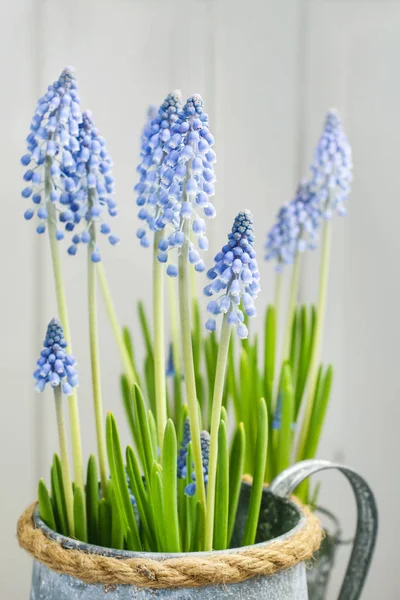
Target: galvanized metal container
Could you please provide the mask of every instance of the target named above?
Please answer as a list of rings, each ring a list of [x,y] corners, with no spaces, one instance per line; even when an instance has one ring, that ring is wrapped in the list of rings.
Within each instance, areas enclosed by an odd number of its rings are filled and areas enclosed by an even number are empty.
[[[30,600],[153,600],[161,598],[168,600],[216,600],[220,598],[235,600],[308,600],[305,564],[299,563],[272,576],[249,579],[238,584],[215,585],[198,588],[145,589],[130,585],[106,586],[100,583],[86,584],[72,576],[55,573],[39,562],[35,560]],[[341,470],[349,480],[355,493],[358,509],[358,520],[357,533],[350,561],[340,595],[338,600],[355,600],[359,598],[369,566],[374,547],[377,525],[377,512],[372,492],[364,481],[355,473],[349,469],[321,461],[305,461],[288,469],[277,478],[263,495],[261,515],[257,535],[257,542],[265,547],[277,538],[286,539],[303,527],[305,516],[300,507],[286,497],[308,476],[321,470],[335,468]],[[47,528],[36,513],[34,519],[37,527],[41,528],[47,537],[56,541],[65,548],[72,548],[90,554],[99,554],[121,559],[145,557],[160,561],[170,558],[176,558],[180,555],[116,551],[88,545],[62,536]],[[242,490],[233,543],[240,539],[243,529],[250,490],[248,486],[243,486]],[[220,553],[238,552],[234,548]],[[198,553],[204,556],[212,553]],[[219,555],[215,551],[212,556]]]
[[[321,507],[317,507],[316,512],[322,523],[324,529],[325,535],[320,548],[316,555],[312,567],[306,570],[309,600],[325,600],[327,596],[329,584],[339,548],[342,544],[349,544],[353,541],[348,541],[344,542],[341,538],[341,530],[339,520],[329,511]]]

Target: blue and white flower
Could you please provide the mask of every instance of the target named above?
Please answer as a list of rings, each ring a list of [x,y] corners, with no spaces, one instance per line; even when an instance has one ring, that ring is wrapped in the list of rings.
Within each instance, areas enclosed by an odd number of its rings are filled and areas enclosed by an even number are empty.
[[[346,202],[350,192],[352,179],[352,154],[351,147],[343,130],[339,114],[334,110],[330,110],[326,117],[323,133],[317,145],[314,156],[314,161],[311,167],[312,175],[310,183],[310,191],[316,195],[322,217],[329,219],[335,213],[342,215],[346,214]]]
[[[24,176],[26,185],[22,191],[22,197],[31,199],[33,206],[25,211],[24,217],[29,220],[36,215],[39,220],[36,230],[40,234],[45,233],[48,216],[48,207],[46,203],[46,196],[56,207],[58,217],[65,209],[65,204],[69,203],[69,190],[74,184],[73,175],[76,169],[74,154],[79,150],[79,144],[77,140],[79,125],[82,121],[80,105],[75,76],[72,67],[67,67],[56,82],[49,86],[44,96],[39,99],[30,127],[30,132],[26,139],[27,145],[27,153],[22,157],[21,162],[26,169]],[[61,239],[65,236],[62,228],[57,228],[56,239]]]
[[[276,260],[276,271],[281,272],[284,266],[293,264],[297,254],[307,250],[316,248],[321,217],[318,200],[315,194],[311,191],[310,182],[304,181],[299,184],[295,198],[280,209],[277,216],[276,222],[268,234],[265,246],[265,260]]]
[[[170,263],[170,251],[175,250],[179,252],[186,240],[189,244],[189,261],[199,273],[206,268],[199,251],[208,250],[208,242],[204,217],[213,218],[216,213],[210,198],[214,195],[214,165],[216,157],[212,147],[214,139],[209,130],[208,117],[204,110],[204,103],[199,95],[189,97],[182,110],[179,105],[180,95],[176,92],[169,95],[161,107],[158,115],[144,131],[142,142],[142,161],[139,169],[141,180],[135,189],[138,194],[139,218],[146,222],[151,231],[166,231],[158,246],[158,260],[162,263]],[[146,229],[142,227],[137,232],[142,245],[148,247],[150,243]],[[171,276],[178,275],[177,266],[171,263],[167,266],[167,273]],[[197,240],[197,248],[190,238],[192,234]]]
[[[90,111],[85,111],[82,116],[77,138],[78,142],[77,152],[73,154],[75,167],[70,179],[71,183],[66,210],[62,211],[59,219],[67,224],[69,231],[73,231],[72,243],[68,249],[69,255],[76,255],[79,244],[90,244],[92,262],[99,262],[101,257],[96,238],[96,226],[99,225],[99,231],[106,236],[112,245],[116,245],[119,241],[119,237],[111,232],[110,225],[105,221],[105,216],[115,217],[118,213],[117,203],[113,197],[114,189],[114,180],[111,169],[112,161],[108,152],[104,138],[100,135],[95,125]]]
[[[260,278],[254,246],[253,219],[249,210],[239,212],[234,222],[231,232],[228,236],[228,242],[215,257],[215,266],[208,271],[207,276],[213,281],[203,289],[207,296],[217,296],[209,302],[207,309],[213,316],[206,322],[206,328],[211,331],[216,330],[216,320],[214,316],[222,313],[227,314],[229,323],[236,328],[240,338],[245,338],[249,335],[244,320],[242,308],[248,317],[254,317],[256,313],[254,302],[260,290],[259,280]]]
[[[48,382],[52,388],[62,385],[63,393],[70,396],[72,389],[78,385],[78,375],[75,368],[76,362],[75,358],[66,352],[67,343],[64,337],[62,325],[58,319],[53,318],[49,324],[47,330],[46,337],[43,344],[44,347],[37,362],[38,367],[34,373],[34,378],[36,382],[35,389],[41,393],[44,389]]]

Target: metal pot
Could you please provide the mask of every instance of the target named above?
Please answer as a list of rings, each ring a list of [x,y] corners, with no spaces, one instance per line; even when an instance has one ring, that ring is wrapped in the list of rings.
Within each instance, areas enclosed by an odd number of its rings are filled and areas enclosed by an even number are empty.
[[[75,577],[50,571],[46,566],[35,560],[30,600],[153,600],[161,598],[168,600],[216,600],[224,598],[232,600],[308,600],[308,596],[305,563],[301,562],[292,567],[270,576],[253,578],[239,583],[224,585],[211,585],[199,588],[181,588],[155,589],[141,588],[131,585],[106,586],[100,583],[87,585]],[[263,495],[257,538],[258,543],[265,546],[278,539],[286,539],[303,527],[306,518],[301,508],[287,497],[306,477],[325,469],[338,468],[349,480],[355,493],[358,509],[358,519],[357,534],[345,579],[338,600],[358,600],[367,574],[374,547],[377,527],[377,513],[373,494],[364,480],[351,470],[328,462],[311,460],[297,464],[280,474]],[[122,559],[127,558],[150,558],[160,561],[181,556],[176,554],[144,553],[111,550],[85,544],[60,535],[49,529],[36,513],[34,519],[36,525],[49,537],[65,548]],[[241,539],[250,487],[243,485],[233,541]],[[205,556],[238,552],[238,547],[225,551],[195,554]]]

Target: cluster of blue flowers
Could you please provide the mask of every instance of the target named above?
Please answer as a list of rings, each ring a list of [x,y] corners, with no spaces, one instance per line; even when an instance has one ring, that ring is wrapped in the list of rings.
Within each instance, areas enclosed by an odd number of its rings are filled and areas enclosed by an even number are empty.
[[[284,266],[293,263],[298,253],[317,248],[319,231],[322,220],[331,218],[334,213],[343,216],[346,212],[345,203],[350,192],[350,186],[352,179],[352,156],[351,147],[343,130],[341,122],[336,111],[332,110],[327,113],[323,132],[315,151],[314,161],[311,167],[311,175],[310,179],[301,183],[293,200],[282,207],[278,213],[276,222],[268,234],[265,246],[265,260],[276,259],[276,271],[281,272]]]
[[[191,436],[189,418],[185,419],[183,436],[177,460],[177,474],[179,479],[185,479],[187,475],[187,455],[189,443],[191,442]],[[204,483],[207,484],[208,480],[209,451],[210,443],[210,434],[205,430],[200,433],[200,439],[202,459]],[[189,496],[194,496],[196,489],[196,476],[194,470],[191,475],[192,481],[185,488],[185,494]]]
[[[268,234],[265,246],[266,253],[265,256],[266,260],[276,259],[276,269],[278,272],[282,271],[284,265],[293,264],[297,254],[303,252],[308,249],[314,249],[317,245],[319,228],[321,216],[316,195],[311,191],[309,182],[303,181],[299,186],[295,197],[292,201],[286,204],[279,210],[276,222]]]
[[[334,110],[330,110],[326,117],[324,129],[315,151],[314,161],[311,167],[312,175],[310,183],[311,190],[316,196],[322,217],[329,218],[335,213],[339,215],[346,215],[345,203],[349,195],[352,178],[352,154],[351,147],[345,134],[338,113]]]
[[[215,266],[208,271],[207,276],[213,281],[205,287],[204,291],[207,296],[219,295],[208,303],[207,309],[213,316],[221,313],[228,314],[228,322],[232,325],[237,327],[237,333],[241,339],[248,337],[248,331],[244,321],[244,314],[240,307],[241,304],[248,317],[254,317],[256,313],[254,301],[260,290],[259,281],[260,277],[256,257],[256,252],[254,248],[253,218],[248,210],[239,212],[235,219],[231,232],[228,236],[228,242],[215,257]],[[216,329],[216,318],[210,318],[206,324],[206,328],[212,332]]]
[[[54,84],[50,85],[45,95],[39,99],[30,127],[31,131],[27,138],[27,152],[20,161],[27,168],[23,178],[28,185],[22,190],[22,197],[31,199],[34,206],[26,210],[24,216],[29,221],[36,215],[39,220],[36,230],[40,235],[46,231],[46,224],[49,218],[56,219],[56,240],[62,240],[67,232],[72,236],[72,244],[67,251],[72,255],[76,254],[77,244],[81,242],[93,244],[92,260],[96,261],[100,260],[100,255],[89,226],[95,221],[101,220],[103,207],[107,206],[109,215],[114,217],[117,213],[116,203],[111,197],[113,190],[113,180],[110,169],[112,164],[106,149],[104,139],[100,137],[89,112],[81,114],[80,104],[75,75],[71,67],[67,67]],[[117,244],[118,237],[111,234],[109,226],[105,223],[101,223],[101,231],[108,235],[111,244]],[[89,190],[93,190],[95,198],[94,206],[90,208],[88,200]],[[55,215],[49,216],[49,203],[55,207]],[[77,234],[76,229],[82,220],[84,225]]]
[[[63,394],[69,395],[72,393],[72,389],[78,385],[78,375],[75,367],[76,361],[73,356],[66,353],[67,342],[64,338],[64,334],[62,326],[59,320],[54,318],[49,324],[40,357],[37,363],[38,367],[34,373],[34,378],[36,382],[35,389],[41,393],[48,382],[53,388],[62,385]]]
[[[174,92],[166,98],[157,115],[145,129],[142,141],[142,160],[139,167],[140,181],[134,188],[138,194],[137,203],[141,207],[138,215],[141,220],[146,222],[151,231],[166,231],[158,246],[158,260],[163,263],[169,262],[171,250],[181,248],[185,241],[184,224],[189,221],[189,229],[197,238],[197,249],[189,237],[189,260],[200,273],[206,268],[198,250],[208,250],[208,240],[206,236],[206,222],[198,212],[202,209],[204,217],[213,218],[217,214],[210,198],[214,195],[214,166],[216,155],[212,148],[215,140],[209,130],[208,117],[204,110],[204,103],[199,95],[192,95],[181,109],[180,93]],[[146,229],[142,226],[137,233],[142,245],[148,248],[150,241]],[[178,272],[176,265],[169,263],[166,272],[172,277],[177,276]]]
[[[69,254],[76,255],[79,243],[92,243],[93,249],[91,256],[93,261],[97,263],[101,259],[99,250],[94,238],[92,223],[100,222],[100,232],[108,237],[109,242],[113,245],[119,243],[119,237],[111,233],[110,226],[103,219],[105,210],[112,217],[118,214],[117,204],[112,196],[114,189],[114,179],[111,172],[112,161],[107,150],[105,140],[100,136],[89,111],[85,111],[82,116],[82,122],[79,127],[78,141],[80,150],[76,153],[76,166],[73,190],[70,194],[70,208],[61,214],[60,218],[77,225],[83,220],[84,230],[80,233],[76,233],[72,239],[72,244],[68,249]]]

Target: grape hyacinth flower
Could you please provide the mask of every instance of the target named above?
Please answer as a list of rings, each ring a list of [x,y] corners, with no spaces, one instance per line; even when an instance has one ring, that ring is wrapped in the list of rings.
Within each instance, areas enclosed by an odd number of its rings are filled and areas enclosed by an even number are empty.
[[[74,155],[79,149],[77,138],[79,125],[82,120],[80,104],[74,72],[71,67],[66,67],[56,82],[49,86],[47,91],[38,101],[35,112],[30,125],[30,132],[26,139],[27,145],[27,152],[20,160],[25,169],[24,180],[27,184],[22,191],[22,197],[31,199],[33,206],[25,211],[25,219],[30,220],[36,215],[39,220],[36,230],[40,235],[45,232],[50,204],[55,207],[54,226],[57,226],[56,237],[59,241],[65,236],[62,228],[58,226],[61,221],[60,216],[65,210],[65,205],[69,203],[69,192],[73,182],[73,177],[76,167]],[[68,222],[65,227],[69,231]]]
[[[178,478],[185,479],[187,475],[187,453],[189,444],[191,440],[190,425],[189,418],[186,418],[184,425],[184,429],[183,436],[177,462],[178,470]],[[210,446],[210,434],[204,429],[200,434],[200,439],[202,458],[203,476],[204,484],[207,485],[208,479],[209,448]],[[193,470],[191,477],[193,481],[185,487],[185,494],[189,496],[194,496],[196,489],[196,475]]]
[[[215,266],[208,271],[207,276],[213,281],[203,289],[207,296],[217,295],[217,297],[209,302],[207,309],[213,316],[223,313],[228,315],[228,323],[237,328],[237,333],[241,339],[248,337],[248,331],[244,321],[244,314],[240,307],[241,305],[248,317],[254,317],[256,313],[254,301],[260,291],[258,266],[256,259],[256,252],[254,248],[253,218],[250,211],[240,211],[235,219],[231,232],[228,236],[228,242],[215,257]],[[216,330],[216,321],[214,317],[207,320],[206,327],[210,332]]]
[[[342,215],[346,214],[346,202],[350,192],[352,179],[352,153],[350,144],[343,130],[341,121],[337,111],[331,109],[327,114],[323,132],[315,151],[313,163],[311,167],[312,175],[310,183],[310,189],[316,196],[322,217],[328,219],[335,213]]]
[[[137,197],[136,201],[139,208],[138,216],[145,226],[141,226],[137,231],[137,236],[143,247],[150,247],[149,230],[154,232],[162,228],[161,223],[161,217],[165,211],[170,211],[175,203],[168,203],[168,198],[161,197],[161,178],[163,162],[168,151],[167,144],[172,135],[172,130],[178,119],[178,114],[181,109],[181,93],[178,89],[169,94],[156,112],[152,106],[148,114],[148,122],[143,130],[141,144],[141,161],[137,169],[141,179],[134,187]]]
[[[213,149],[214,139],[209,130],[208,116],[204,110],[204,103],[200,95],[195,94],[187,100],[172,131],[172,136],[167,145],[169,152],[164,161],[161,177],[161,203],[168,207],[156,222],[156,227],[161,228],[168,227],[165,235],[159,244],[158,260],[163,263],[169,262],[169,251],[177,249],[179,254],[186,239],[188,246],[188,259],[198,273],[204,271],[205,265],[199,251],[208,250],[209,244],[206,235],[206,224],[202,216],[213,219],[217,214],[210,198],[214,195],[214,183],[215,179],[214,166],[216,156]],[[178,275],[178,269],[174,264],[170,263],[167,268],[167,275],[174,277]],[[197,239],[197,248],[191,239],[191,235]]]
[[[297,190],[295,198],[280,209],[278,213],[276,222],[268,234],[265,246],[265,260],[276,259],[276,272],[282,272],[284,266],[293,264],[298,253],[302,253],[309,249],[315,249],[317,245],[319,225],[321,217],[317,197],[311,190],[310,182],[302,181]]]
[[[66,352],[67,343],[64,338],[64,334],[62,326],[58,319],[54,318],[50,322],[47,329],[46,337],[44,341],[44,347],[37,362],[38,367],[34,373],[34,377],[36,381],[35,390],[42,392],[48,382],[52,388],[62,385],[63,394],[70,395],[73,388],[78,385],[78,375],[75,368],[76,362],[75,358]]]
[[[112,233],[109,225],[104,219],[106,212],[111,218],[118,215],[117,205],[113,197],[114,187],[114,179],[111,172],[112,161],[108,152],[104,138],[100,136],[90,111],[85,111],[82,116],[77,138],[78,142],[78,149],[74,156],[75,167],[70,180],[70,190],[68,194],[68,209],[60,213],[60,220],[66,223],[70,231],[74,231],[76,227],[83,223],[81,231],[74,233],[71,244],[67,250],[70,255],[76,255],[80,243],[91,246],[91,258],[93,262],[99,262],[101,257],[96,240],[95,224],[99,224],[101,233],[107,236],[110,243],[115,246],[119,241],[119,237]]]
[[[67,435],[62,406],[62,394],[70,395],[72,391],[78,384],[78,375],[75,368],[76,362],[75,358],[66,352],[67,343],[64,337],[64,332],[59,319],[53,318],[48,326],[40,357],[37,363],[38,367],[34,373],[34,378],[36,382],[35,389],[42,393],[48,382],[53,389],[55,402],[63,481],[64,496],[66,504],[69,535],[74,536],[75,525],[74,520],[74,502],[67,443]]]

